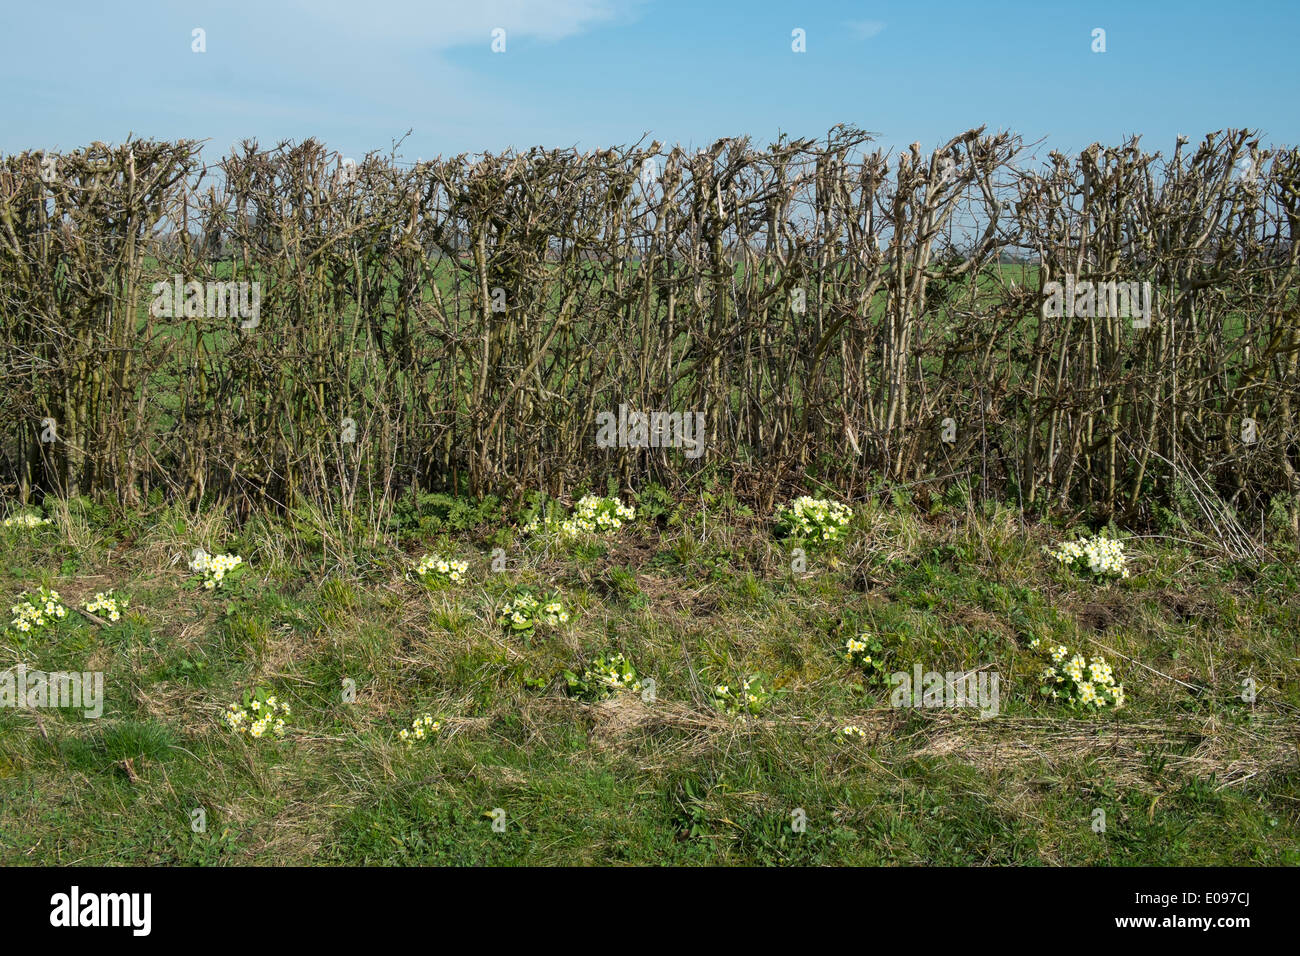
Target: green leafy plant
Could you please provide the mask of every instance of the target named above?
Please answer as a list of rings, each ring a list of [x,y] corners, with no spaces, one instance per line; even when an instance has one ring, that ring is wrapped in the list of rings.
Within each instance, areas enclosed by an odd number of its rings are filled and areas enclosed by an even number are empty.
[[[570,694],[583,700],[596,701],[607,698],[619,691],[628,690],[639,692],[642,686],[635,668],[621,652],[608,655],[603,654],[584,669],[580,675],[570,670],[565,670],[564,675]]]
[[[729,715],[747,714],[753,716],[758,716],[777,695],[768,689],[766,676],[760,672],[751,674],[732,682],[717,684],[714,689],[714,699],[717,706]]]
[[[440,492],[408,492],[394,503],[390,524],[396,526],[404,539],[446,532],[464,532],[501,523],[502,518],[501,502],[497,497],[489,495],[482,498],[462,497]]]
[[[1049,555],[1056,559],[1061,565],[1077,572],[1090,575],[1099,580],[1128,578],[1130,573],[1127,564],[1123,543],[1113,538],[1099,535],[1085,536],[1066,542],[1056,549],[1045,549]]]
[[[417,717],[413,720],[410,728],[401,730],[398,738],[409,748],[420,742],[429,740],[441,730],[441,722],[435,720],[430,714],[426,713]]]
[[[1046,649],[1048,663],[1040,673],[1040,695],[1048,699],[1064,702],[1071,706],[1096,711],[1107,709],[1117,710],[1123,707],[1125,699],[1123,685],[1115,682],[1113,670],[1103,657],[1096,656],[1087,661],[1081,654],[1072,654],[1065,645],[1058,644]],[[1041,641],[1035,637],[1030,643],[1031,649],[1041,649]]]
[[[886,659],[886,651],[879,639],[870,631],[864,631],[855,637],[848,638],[842,650],[845,661],[862,671],[866,683],[878,686],[887,686],[890,671]]]
[[[50,519],[31,513],[25,513],[5,518],[2,523],[3,528],[23,529],[30,530],[38,527],[47,526],[52,523]]]
[[[522,591],[506,602],[498,616],[499,623],[515,632],[532,632],[540,624],[552,627],[557,627],[568,622],[571,616],[557,593],[539,598],[530,591]]]
[[[9,626],[21,634],[30,634],[55,625],[66,616],[67,610],[56,590],[40,587],[30,594],[25,592],[19,596],[19,602],[10,608],[13,616]]]
[[[441,555],[426,555],[412,566],[412,572],[422,581],[439,584],[459,584],[463,582],[469,566],[468,561],[451,558]]]
[[[561,518],[552,510],[535,510],[525,521],[522,530],[529,534],[543,531],[556,533],[561,539],[572,539],[584,535],[608,535],[619,531],[627,521],[635,519],[635,508],[624,504],[616,498],[587,495],[578,501],[571,515]]]
[[[848,506],[825,499],[815,499],[808,496],[802,496],[779,508],[775,516],[775,526],[778,536],[785,538],[797,538],[816,545],[834,545],[844,540],[853,512]]]
[[[652,522],[668,518],[676,508],[675,503],[670,493],[662,485],[653,482],[646,485],[636,497],[636,509],[642,517]]]
[[[251,692],[245,691],[242,698],[242,704],[231,703],[223,716],[223,720],[229,728],[237,734],[256,740],[272,735],[277,738],[283,737],[286,730],[286,719],[292,715],[290,705],[263,687]]]
[[[239,555],[222,554],[210,555],[200,550],[195,553],[190,566],[191,570],[203,576],[202,584],[205,589],[221,588],[227,582],[236,580],[243,575],[245,567],[243,560]]]
[[[92,614],[96,614],[106,619],[111,624],[120,620],[122,613],[129,605],[128,599],[114,596],[114,589],[104,592],[97,592],[91,601],[83,602],[83,609]]]

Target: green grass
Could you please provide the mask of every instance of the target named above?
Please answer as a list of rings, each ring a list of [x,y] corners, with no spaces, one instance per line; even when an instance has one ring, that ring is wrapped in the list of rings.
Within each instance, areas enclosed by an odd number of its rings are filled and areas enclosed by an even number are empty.
[[[235,531],[222,514],[72,512],[49,528],[3,533],[0,587],[9,598],[40,584],[56,586],[70,606],[109,586],[132,601],[123,622],[105,629],[73,612],[53,635],[0,634],[0,666],[105,672],[105,715],[90,720],[78,710],[0,710],[0,864],[952,864],[1137,865],[1300,864],[1300,778],[1294,728],[1300,701],[1300,603],[1294,554],[1248,566],[1170,539],[1130,539],[1131,580],[1100,585],[1053,567],[1041,550],[1063,532],[1001,508],[923,513],[875,505],[862,507],[846,546],[831,554],[809,553],[808,574],[791,573],[789,551],[758,517],[719,508],[707,516],[673,507],[610,540],[567,549],[516,538],[493,506],[439,503],[434,515],[405,514],[402,542],[345,566],[287,527],[267,523]],[[973,711],[898,709],[837,652],[863,626],[880,638],[892,670],[992,667],[1001,677],[1000,714],[982,721]],[[1084,716],[1038,697],[1032,637],[1107,656],[1126,686],[1129,705],[1116,716]],[[562,673],[618,651],[656,684],[653,701],[628,692],[592,705],[567,696]],[[560,590],[576,617],[569,627],[520,639],[494,623],[495,605],[518,586]],[[219,722],[224,707],[265,686],[294,707],[284,741],[240,739]],[[197,590],[185,560],[197,544],[240,551],[250,571],[223,592]],[[728,717],[712,703],[712,687],[760,671],[777,694],[759,717]],[[403,578],[406,562],[435,549],[471,559],[468,585],[433,589]],[[443,722],[435,738],[407,749],[396,734],[425,711]],[[490,551],[505,546],[508,570],[492,573]],[[866,729],[863,741],[840,739],[847,723]],[[1245,678],[1256,681],[1256,701],[1242,700]],[[1096,810],[1105,811],[1105,833],[1093,832]]]

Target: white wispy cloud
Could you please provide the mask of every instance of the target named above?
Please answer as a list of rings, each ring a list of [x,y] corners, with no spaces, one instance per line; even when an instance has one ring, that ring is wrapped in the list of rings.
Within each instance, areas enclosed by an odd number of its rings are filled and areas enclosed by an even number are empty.
[[[883,21],[873,20],[858,20],[856,21],[848,21],[846,25],[852,35],[858,39],[869,39],[879,34],[885,29],[886,25]]]

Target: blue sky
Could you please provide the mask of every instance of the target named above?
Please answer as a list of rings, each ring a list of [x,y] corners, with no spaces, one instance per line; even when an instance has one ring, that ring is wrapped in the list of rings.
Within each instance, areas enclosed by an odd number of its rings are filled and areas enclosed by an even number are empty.
[[[769,2],[765,0],[459,0],[94,0],[24,3],[6,0],[0,10],[0,151],[73,148],[91,141],[141,137],[206,139],[217,152],[248,136],[264,144],[315,136],[348,157],[387,149],[410,128],[402,153],[407,159],[536,145],[593,148],[650,137],[699,147],[723,135],[747,134],[764,143],[779,135],[820,136],[840,121],[871,130],[888,147],[919,140],[927,149],[972,126],[1010,129],[1064,152],[1142,132],[1146,148],[1169,150],[1177,133],[1198,137],[1226,125],[1260,127],[1270,145],[1300,143],[1300,88],[1292,45],[1300,34],[1300,2],[1285,0],[1234,3],[1150,0],[1118,2]],[[505,29],[506,52],[492,53],[492,29]],[[206,31],[206,53],[192,52],[192,29]],[[806,53],[791,51],[793,29],[806,32]],[[1094,28],[1105,29],[1106,53],[1092,52]]]

